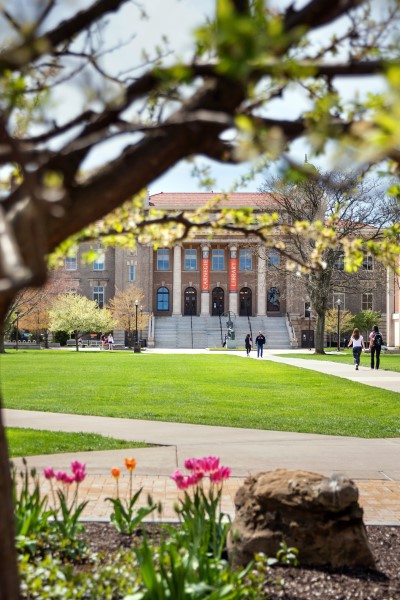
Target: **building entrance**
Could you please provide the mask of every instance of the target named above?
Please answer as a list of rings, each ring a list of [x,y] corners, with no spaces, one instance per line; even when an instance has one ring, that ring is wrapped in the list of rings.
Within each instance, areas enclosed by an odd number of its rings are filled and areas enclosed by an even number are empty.
[[[268,289],[267,296],[267,312],[279,312],[280,310],[280,292],[279,288],[275,287],[272,287]]]
[[[239,299],[240,297],[239,303],[240,301],[239,310],[239,316],[252,316],[252,293],[251,288],[245,287],[240,290]]]
[[[213,289],[212,294],[212,316],[218,316],[224,313],[224,292],[222,288],[221,287],[217,287]]]
[[[195,288],[191,287],[185,288],[184,297],[184,316],[193,316],[197,314],[197,294]]]

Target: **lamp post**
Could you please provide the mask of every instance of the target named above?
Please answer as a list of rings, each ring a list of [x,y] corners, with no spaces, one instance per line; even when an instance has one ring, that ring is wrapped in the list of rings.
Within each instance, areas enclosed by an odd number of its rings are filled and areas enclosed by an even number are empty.
[[[136,353],[140,352],[140,347],[138,343],[138,300],[136,300],[135,303],[135,339],[134,352]]]
[[[141,305],[140,308],[140,335],[139,339],[141,339],[143,338],[142,325],[142,319],[143,309],[143,305]]]
[[[308,330],[309,328],[308,334],[309,346],[309,350],[310,352],[312,348],[311,337],[311,304],[310,302],[308,310],[309,314],[308,316],[309,318],[309,325]]]
[[[341,302],[340,298],[336,301],[337,309],[337,351],[340,351],[340,312]]]
[[[21,311],[17,310],[15,311],[16,315],[16,349],[18,352],[19,336],[19,316]]]

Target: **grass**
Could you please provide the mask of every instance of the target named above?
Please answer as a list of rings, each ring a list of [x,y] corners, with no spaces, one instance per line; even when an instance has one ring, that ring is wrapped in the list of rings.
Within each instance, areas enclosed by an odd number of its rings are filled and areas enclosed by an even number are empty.
[[[341,350],[339,354],[316,355],[313,351],[308,353],[292,353],[290,354],[286,353],[281,355],[282,357],[289,358],[299,358],[307,360],[311,359],[316,360],[326,361],[350,364],[353,364],[353,357],[351,349],[347,349],[345,350]],[[400,354],[386,354],[381,351],[380,362],[380,369],[400,372]],[[370,352],[361,354],[361,365],[366,366],[370,366]],[[332,352],[337,352],[334,348]]]
[[[97,451],[130,448],[148,447],[146,443],[126,441],[89,433],[74,433],[56,432],[44,430],[37,430],[21,428],[6,428],[6,435],[9,447],[9,452],[11,457],[27,456],[51,454],[77,452]]]
[[[204,355],[168,355],[121,353],[95,353],[31,350],[7,353],[0,358],[2,388],[5,407],[10,408],[169,421],[239,427],[375,438],[400,436],[400,397],[397,393],[374,388],[312,371],[266,361],[247,360],[243,357],[216,354]]]

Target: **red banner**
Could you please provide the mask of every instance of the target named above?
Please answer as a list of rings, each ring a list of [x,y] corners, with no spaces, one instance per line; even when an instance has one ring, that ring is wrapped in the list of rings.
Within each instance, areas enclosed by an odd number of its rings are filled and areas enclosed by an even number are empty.
[[[208,258],[203,258],[202,261],[201,282],[201,291],[205,291],[207,292],[209,291],[210,283],[210,259]]]
[[[229,283],[229,291],[237,291],[238,289],[238,262],[237,258],[231,258],[230,261],[230,271],[229,276],[230,274]]]

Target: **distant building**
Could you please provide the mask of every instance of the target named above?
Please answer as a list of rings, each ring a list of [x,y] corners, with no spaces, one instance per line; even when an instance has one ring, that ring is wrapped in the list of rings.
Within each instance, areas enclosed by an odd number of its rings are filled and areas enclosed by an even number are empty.
[[[309,319],[309,299],[306,293],[303,280],[286,271],[278,251],[265,248],[255,236],[221,232],[210,239],[208,232],[199,232],[189,241],[166,248],[153,249],[149,246],[138,244],[136,251],[117,248],[102,249],[101,243],[82,244],[76,257],[65,258],[65,268],[72,280],[71,285],[84,295],[97,301],[100,306],[107,305],[117,289],[124,290],[133,282],[144,291],[143,311],[154,315],[151,325],[155,345],[177,345],[199,347],[219,344],[228,312],[234,316],[236,329],[242,336],[252,327],[253,333],[262,328],[270,338],[274,335],[272,318],[282,320],[282,331],[286,331],[288,345],[308,346],[313,340],[315,322],[312,313]],[[355,313],[368,308],[382,312],[381,328],[385,335],[396,321],[394,317],[387,318],[387,306],[393,312],[399,313],[399,290],[391,287],[393,299],[389,300],[386,268],[370,255],[366,255],[362,267],[352,280],[352,285],[337,285],[330,298],[330,306],[335,308],[337,299],[341,299],[341,308]],[[185,211],[198,208],[218,194],[206,193],[162,193],[150,196],[149,206],[168,211]],[[261,193],[234,193],[221,203],[221,207],[240,208],[248,207],[258,210],[277,210],[273,195]],[[100,250],[96,259],[92,264],[85,264],[81,257],[89,247]],[[338,272],[344,269],[339,255],[337,263]],[[169,334],[162,340],[161,331],[169,328]],[[390,334],[390,339],[399,343],[400,337]],[[190,317],[190,329],[187,321],[182,321],[181,317]],[[172,331],[177,329],[179,340]],[[194,326],[196,331],[193,343]]]

